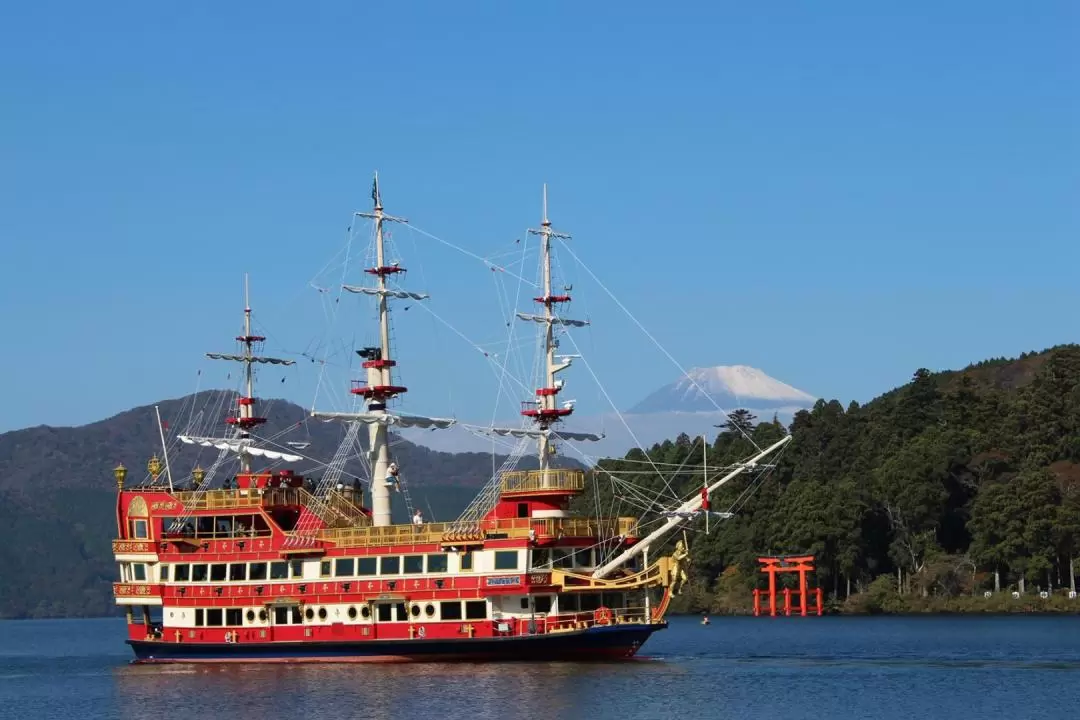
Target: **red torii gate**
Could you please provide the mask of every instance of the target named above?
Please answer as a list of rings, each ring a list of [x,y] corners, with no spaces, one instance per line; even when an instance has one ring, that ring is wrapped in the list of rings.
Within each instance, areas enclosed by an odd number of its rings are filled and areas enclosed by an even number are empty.
[[[807,614],[807,585],[806,574],[814,570],[813,555],[787,557],[779,556],[758,558],[758,562],[762,565],[760,571],[768,575],[769,587],[768,591],[770,616],[775,617],[777,613],[776,602],[776,573],[799,572],[799,589],[797,593],[799,597],[800,613],[804,618]],[[761,613],[761,596],[765,593],[755,587],[753,592],[754,602],[754,615],[758,617]],[[812,590],[816,597],[816,611],[818,616],[823,615],[823,597],[821,587]],[[785,615],[791,616],[792,605],[791,600],[792,590],[785,587],[783,591],[785,602]]]

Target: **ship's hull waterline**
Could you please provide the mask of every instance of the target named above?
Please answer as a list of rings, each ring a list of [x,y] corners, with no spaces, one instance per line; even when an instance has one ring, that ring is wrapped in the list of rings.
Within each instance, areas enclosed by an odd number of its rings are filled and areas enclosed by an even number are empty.
[[[576,661],[631,660],[653,632],[668,627],[666,623],[630,624],[591,627],[585,630],[525,636],[447,640],[437,639],[305,642],[225,643],[176,643],[148,640],[128,640],[136,655],[135,663],[246,663],[269,662],[294,663],[434,662]]]

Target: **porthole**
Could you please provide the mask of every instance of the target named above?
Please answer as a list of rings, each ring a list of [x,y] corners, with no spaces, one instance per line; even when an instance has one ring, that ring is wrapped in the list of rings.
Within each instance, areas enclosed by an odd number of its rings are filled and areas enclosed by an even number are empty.
[[[305,618],[308,620],[312,620],[314,617],[314,610],[310,607],[305,610]]]
[[[246,618],[249,623],[253,622],[255,618],[255,613],[254,611],[249,609],[246,614]]]
[[[435,612],[435,609],[432,603],[427,603],[424,608],[425,615],[430,618],[434,616]]]
[[[262,622],[266,622],[268,617],[267,612],[265,609],[263,609],[259,611],[258,616],[260,621]]]
[[[370,617],[371,611],[369,606],[365,605],[361,607],[361,614],[362,618],[367,619]]]
[[[318,612],[319,619],[324,621],[327,617],[327,612],[326,608],[320,608]]]
[[[419,604],[413,604],[410,609],[410,614],[411,612],[412,617],[419,617],[421,610]]]
[[[348,616],[350,620],[355,620],[357,616],[357,611],[355,607],[348,607]]]

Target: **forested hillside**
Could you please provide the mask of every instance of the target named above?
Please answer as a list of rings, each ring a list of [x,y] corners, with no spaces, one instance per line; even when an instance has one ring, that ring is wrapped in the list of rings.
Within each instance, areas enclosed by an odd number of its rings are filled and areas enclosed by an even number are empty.
[[[729,609],[749,603],[749,589],[757,581],[755,559],[758,555],[812,553],[818,557],[818,581],[834,601],[874,585],[862,598],[868,610],[903,609],[886,596],[919,598],[957,597],[1005,587],[1022,592],[1070,587],[1080,528],[1080,347],[1064,346],[1014,359],[986,361],[957,372],[916,371],[910,382],[862,406],[819,401],[813,409],[796,414],[791,429],[793,437],[772,474],[750,495],[747,480],[734,480],[713,498],[713,510],[739,509],[734,519],[717,524],[706,537],[698,526],[691,538],[696,588],[685,601],[687,607]],[[781,437],[784,429],[771,422],[757,424],[740,412],[710,445],[708,463],[714,468],[750,456],[752,447],[733,426],[742,422],[761,447]],[[686,494],[701,486],[701,443],[682,436],[650,449],[654,463],[688,463],[677,481]],[[638,469],[637,463],[606,463],[612,471]],[[643,460],[641,452],[627,459]]]

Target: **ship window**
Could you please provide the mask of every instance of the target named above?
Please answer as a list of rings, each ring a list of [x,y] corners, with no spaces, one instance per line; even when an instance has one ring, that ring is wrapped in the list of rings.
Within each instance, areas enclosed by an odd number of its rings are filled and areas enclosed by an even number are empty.
[[[367,605],[361,606],[361,616],[366,619],[370,617],[371,613],[370,607]]]
[[[163,564],[159,566],[159,578],[161,582],[167,582],[169,579],[169,564]]]
[[[413,604],[410,608],[411,615],[415,618],[419,617],[421,610],[420,606],[417,604]]]
[[[404,573],[409,574],[417,574],[423,572],[424,560],[424,556],[420,555],[409,555],[404,557]]]
[[[467,551],[460,555],[460,567],[461,571],[471,571],[473,568],[473,558],[472,551]]]
[[[200,608],[195,610],[195,626],[201,627],[205,625],[205,610]]]
[[[529,601],[528,597],[522,597],[520,603],[522,610],[529,610]]]
[[[242,609],[238,608],[230,608],[225,610],[225,624],[229,626],[238,626],[242,625]]]
[[[408,621],[408,613],[405,603],[396,603],[394,607],[395,607],[396,611],[396,621]]]
[[[578,596],[565,594],[558,597],[559,610],[561,613],[570,612],[576,612],[579,608]]]
[[[588,567],[592,566],[592,554],[591,549],[587,548],[579,549],[575,552],[574,561],[575,566],[580,567]]]
[[[133,580],[139,582],[146,582],[146,568],[145,564],[139,563],[132,564],[133,576]]]
[[[532,552],[532,567],[539,569],[551,569],[551,554],[549,549],[534,549]]]
[[[354,558],[340,558],[335,560],[335,577],[352,577],[354,573]]]
[[[496,570],[516,570],[518,566],[519,555],[518,551],[495,551],[495,562],[494,566]]]
[[[429,618],[433,618],[435,613],[435,609],[433,604],[427,603],[424,608],[425,615]]]
[[[207,626],[221,626],[223,623],[223,610],[219,608],[213,608],[211,609],[207,609],[206,614],[206,622]]]
[[[320,620],[325,620],[327,617],[327,612],[326,608],[320,608],[318,612],[318,616]]]
[[[256,581],[265,580],[267,577],[267,564],[263,561],[258,563],[251,563],[249,570],[249,580]]]
[[[192,582],[206,582],[208,578],[208,565],[204,564],[194,564],[192,567]]]
[[[448,569],[447,554],[429,554],[427,557],[427,571],[430,573],[445,573]]]
[[[304,610],[304,617],[309,621],[314,618],[314,612],[313,608],[309,607]]]
[[[389,622],[392,618],[392,605],[385,603],[381,603],[377,605],[377,618],[379,622]]]
[[[517,518],[529,518],[529,503],[518,503],[517,508]]]
[[[600,605],[600,596],[597,594],[583,594],[580,598],[580,610],[584,612],[587,611],[592,611],[598,609]]]
[[[294,578],[303,578],[303,560],[295,560],[290,562],[291,568],[291,576]]]
[[[187,582],[190,578],[190,566],[186,564],[182,564],[174,566],[174,580],[177,582]]]
[[[244,563],[238,563],[229,565],[229,581],[242,581],[246,580],[246,575],[247,565]]]
[[[487,617],[487,602],[482,600],[480,601],[465,601],[465,618],[469,620],[486,619]]]
[[[462,609],[460,601],[444,601],[440,603],[440,614],[442,620],[458,620],[462,619]]]
[[[536,613],[550,613],[552,604],[552,596],[538,596],[534,598],[534,609]]]
[[[270,563],[270,579],[277,580],[288,579],[288,563],[283,561]]]
[[[377,574],[377,562],[375,557],[362,557],[357,559],[357,575],[364,576],[373,576]]]
[[[255,614],[254,610],[249,609],[246,614],[246,619],[248,623],[253,623],[255,619]]]
[[[226,580],[226,564],[212,564],[210,567],[210,578],[211,582],[218,582]]]
[[[320,577],[329,577],[331,573],[331,560],[324,560],[320,562]]]
[[[136,519],[131,521],[131,537],[138,539],[146,539],[148,536],[148,523],[146,519]]]
[[[266,610],[264,609],[260,609],[258,614],[259,620],[264,623],[267,619],[268,615]]]
[[[357,616],[357,612],[356,608],[352,606],[348,608],[348,616],[350,620],[355,620]]]
[[[291,624],[302,624],[302,619],[301,614],[299,606],[295,606],[290,609],[291,611]]]
[[[380,557],[380,575],[392,575],[400,573],[400,558],[397,556]]]
[[[573,566],[573,551],[568,549],[556,549],[554,552],[554,566],[558,568],[569,568]]]
[[[289,608],[285,607],[276,607],[274,610],[274,621],[275,625],[285,625],[289,623]]]

